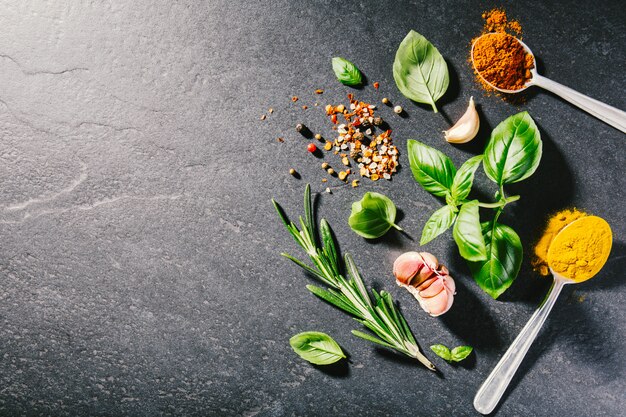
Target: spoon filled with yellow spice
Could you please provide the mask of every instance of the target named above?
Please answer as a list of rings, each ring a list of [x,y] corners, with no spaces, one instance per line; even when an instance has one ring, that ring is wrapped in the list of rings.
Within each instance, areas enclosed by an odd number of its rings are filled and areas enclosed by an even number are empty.
[[[568,224],[555,236],[550,244],[548,252],[548,265],[554,279],[552,286],[546,298],[535,312],[491,373],[479,389],[474,399],[474,408],[482,414],[488,414],[493,411],[504,393],[507,387],[544,323],[564,285],[583,282],[595,276],[607,261],[612,245],[612,232],[607,222],[598,216],[584,216]]]
[[[535,57],[529,47],[516,37],[504,32],[490,32],[475,39],[472,45],[471,54],[472,63],[477,74],[487,85],[500,92],[511,94],[520,92],[533,85],[543,88],[566,100],[626,134],[626,112],[591,98],[563,85],[537,74]]]

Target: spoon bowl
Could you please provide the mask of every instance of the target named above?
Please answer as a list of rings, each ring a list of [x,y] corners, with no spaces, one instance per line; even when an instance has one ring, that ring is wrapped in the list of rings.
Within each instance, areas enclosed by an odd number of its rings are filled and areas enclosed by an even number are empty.
[[[548,251],[548,264],[554,280],[548,294],[544,300],[479,389],[474,399],[474,408],[482,414],[489,414],[494,410],[544,323],[555,303],[558,296],[565,285],[583,282],[595,276],[606,262],[611,248],[612,236],[611,229],[607,222],[597,216],[584,216],[568,224],[553,238]],[[588,256],[584,259],[580,254],[581,252],[592,253],[582,246],[590,242],[584,241],[572,241],[571,232],[582,233],[589,233],[594,245],[601,245],[601,256],[596,257]],[[565,251],[579,258],[568,258],[577,261],[584,261],[586,265],[574,263],[580,270],[564,269],[560,262],[555,261],[557,251]],[[577,274],[581,270],[582,274]]]
[[[471,58],[473,67],[480,78],[489,86],[498,91],[508,94],[515,94],[521,92],[534,85],[540,87],[553,93],[608,124],[621,131],[626,133],[626,112],[601,102],[578,92],[570,88],[549,79],[538,74],[536,67],[536,59],[530,48],[523,42],[512,35],[508,35],[517,40],[524,50],[532,56],[534,65],[532,69],[530,69],[531,77],[520,89],[513,90],[503,89],[496,86],[486,80],[477,67],[474,58],[474,52],[477,42],[484,37],[493,35],[495,33],[487,33],[475,39],[472,45],[471,52]]]

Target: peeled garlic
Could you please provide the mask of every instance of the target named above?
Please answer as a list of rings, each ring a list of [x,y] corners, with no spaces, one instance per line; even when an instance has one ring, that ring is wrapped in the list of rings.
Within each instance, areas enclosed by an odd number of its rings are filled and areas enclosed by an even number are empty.
[[[459,119],[455,125],[448,130],[444,131],[445,139],[450,143],[465,143],[470,141],[477,135],[480,125],[479,117],[475,107],[473,97],[471,97],[466,111],[463,116]]]
[[[435,317],[445,313],[452,307],[455,290],[455,284],[446,267],[439,264],[437,259],[432,254],[425,252],[406,252],[397,258],[394,263],[393,270],[398,285],[407,289],[418,301],[421,307],[432,316]]]

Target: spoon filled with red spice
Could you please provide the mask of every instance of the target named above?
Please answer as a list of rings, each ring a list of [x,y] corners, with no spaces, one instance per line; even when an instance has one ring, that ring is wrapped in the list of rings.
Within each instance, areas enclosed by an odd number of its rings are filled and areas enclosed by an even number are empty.
[[[529,47],[516,37],[504,32],[491,32],[483,35],[475,39],[472,45],[471,57],[474,68],[479,77],[489,86],[498,91],[509,94],[518,93],[534,85],[545,89],[557,95],[619,130],[626,133],[626,112],[596,100],[538,74],[536,69],[535,58]]]

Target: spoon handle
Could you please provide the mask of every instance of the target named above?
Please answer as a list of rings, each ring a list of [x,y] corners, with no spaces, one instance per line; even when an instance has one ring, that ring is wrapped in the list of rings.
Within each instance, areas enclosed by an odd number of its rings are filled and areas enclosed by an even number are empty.
[[[541,305],[535,312],[488,377],[481,386],[476,395],[473,403],[476,410],[482,414],[488,414],[493,411],[501,398],[522,361],[525,355],[535,339],[552,308],[565,283],[563,279],[555,278],[546,298]]]
[[[543,88],[557,95],[584,110],[608,124],[625,133],[626,133],[626,112],[589,97],[574,90],[540,75],[534,73],[533,78],[533,84]]]

